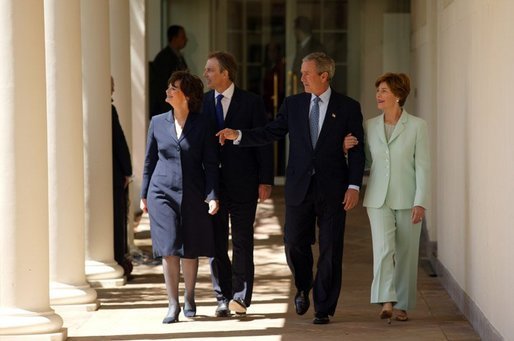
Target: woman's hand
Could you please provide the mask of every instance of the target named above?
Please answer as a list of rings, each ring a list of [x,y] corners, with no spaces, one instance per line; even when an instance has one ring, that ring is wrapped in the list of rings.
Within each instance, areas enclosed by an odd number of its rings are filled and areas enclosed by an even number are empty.
[[[141,201],[141,205],[140,207],[142,208],[143,212],[148,213],[147,203],[147,199],[146,198],[142,198]]]
[[[353,147],[359,143],[357,138],[350,133],[351,134],[346,135],[343,144],[343,150],[345,154],[347,154],[349,149],[353,148]]]
[[[208,212],[210,215],[214,215],[218,212],[219,208],[219,201],[217,200],[211,200],[208,202],[209,208]]]
[[[421,222],[423,219],[425,214],[425,210],[423,207],[419,206],[416,206],[412,208],[412,223],[415,224],[421,223]]]

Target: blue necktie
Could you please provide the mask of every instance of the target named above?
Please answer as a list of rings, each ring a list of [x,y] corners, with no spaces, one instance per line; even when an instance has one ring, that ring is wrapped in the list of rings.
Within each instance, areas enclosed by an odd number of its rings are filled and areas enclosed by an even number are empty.
[[[215,107],[216,111],[216,120],[218,127],[220,130],[224,128],[224,120],[223,109],[222,105],[221,100],[224,96],[221,94],[219,94],[216,98],[216,103]]]
[[[320,98],[316,96],[313,100],[313,103],[310,114],[310,123],[311,141],[313,148],[316,146],[317,138],[318,140],[319,122],[319,104]]]

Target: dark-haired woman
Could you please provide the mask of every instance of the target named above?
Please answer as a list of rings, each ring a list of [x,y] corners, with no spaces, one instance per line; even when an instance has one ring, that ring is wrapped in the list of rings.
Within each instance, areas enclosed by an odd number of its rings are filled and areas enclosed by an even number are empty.
[[[149,214],[154,257],[162,257],[163,270],[169,303],[169,309],[162,323],[178,323],[180,308],[178,293],[181,263],[185,283],[184,312],[185,317],[193,317],[196,313],[194,295],[198,266],[198,257],[203,256],[209,257],[214,255],[212,217],[218,210],[218,149],[214,125],[206,115],[200,114],[203,97],[203,83],[199,78],[185,71],[177,71],[169,78],[166,101],[173,107],[171,111],[153,117],[150,123],[148,134],[141,195],[144,209]]]

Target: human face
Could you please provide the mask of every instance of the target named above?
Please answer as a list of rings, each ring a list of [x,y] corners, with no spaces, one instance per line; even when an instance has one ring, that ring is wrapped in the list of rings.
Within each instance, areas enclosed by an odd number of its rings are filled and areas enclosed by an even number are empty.
[[[387,111],[393,109],[397,106],[399,106],[398,101],[398,96],[394,95],[390,88],[386,82],[381,82],[376,90],[376,94],[377,106],[379,110],[383,111]]]
[[[314,94],[318,96],[327,90],[329,85],[328,80],[328,72],[319,73],[316,65],[315,61],[309,60],[302,63],[301,70],[301,80],[304,86],[305,92]]]
[[[181,89],[180,88],[180,80],[176,80],[174,84],[169,84],[169,85],[166,91],[166,102],[170,104],[172,107],[176,108],[180,106],[182,104],[187,101],[185,96]]]
[[[227,69],[220,73],[220,66],[218,61],[215,57],[207,60],[204,70],[203,76],[206,79],[207,85],[210,89],[214,89],[220,93],[224,91],[228,87],[227,83],[229,83],[228,74]]]
[[[188,40],[184,29],[180,30],[175,39],[177,40],[177,47],[179,50],[183,49],[186,45]]]

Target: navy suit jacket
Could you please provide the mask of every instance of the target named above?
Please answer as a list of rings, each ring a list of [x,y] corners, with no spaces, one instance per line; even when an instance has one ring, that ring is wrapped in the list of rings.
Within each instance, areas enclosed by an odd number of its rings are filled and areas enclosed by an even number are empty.
[[[252,130],[242,130],[241,146],[262,145],[284,137],[288,132],[290,142],[288,163],[286,173],[285,199],[287,205],[300,205],[305,197],[309,187],[314,170],[318,188],[324,195],[328,205],[341,204],[349,184],[361,186],[365,162],[363,142],[349,150],[348,159],[344,157],[343,146],[344,137],[351,132],[359,141],[363,141],[362,115],[359,102],[332,90],[325,117],[315,149],[313,149],[310,138],[309,115],[311,93],[304,93],[287,97],[284,101],[275,120],[269,123],[265,127]]]
[[[274,175],[273,171],[273,150],[272,145],[248,148],[243,148],[233,145],[232,141],[227,141],[224,146],[220,146],[220,172],[221,188],[233,199],[237,201],[247,201],[256,200],[258,196],[258,184],[273,184]],[[225,127],[230,127],[236,129],[250,129],[263,126],[268,122],[266,117],[262,97],[236,87],[225,118]],[[215,120],[215,108],[214,89],[204,95],[203,111],[213,120]]]

